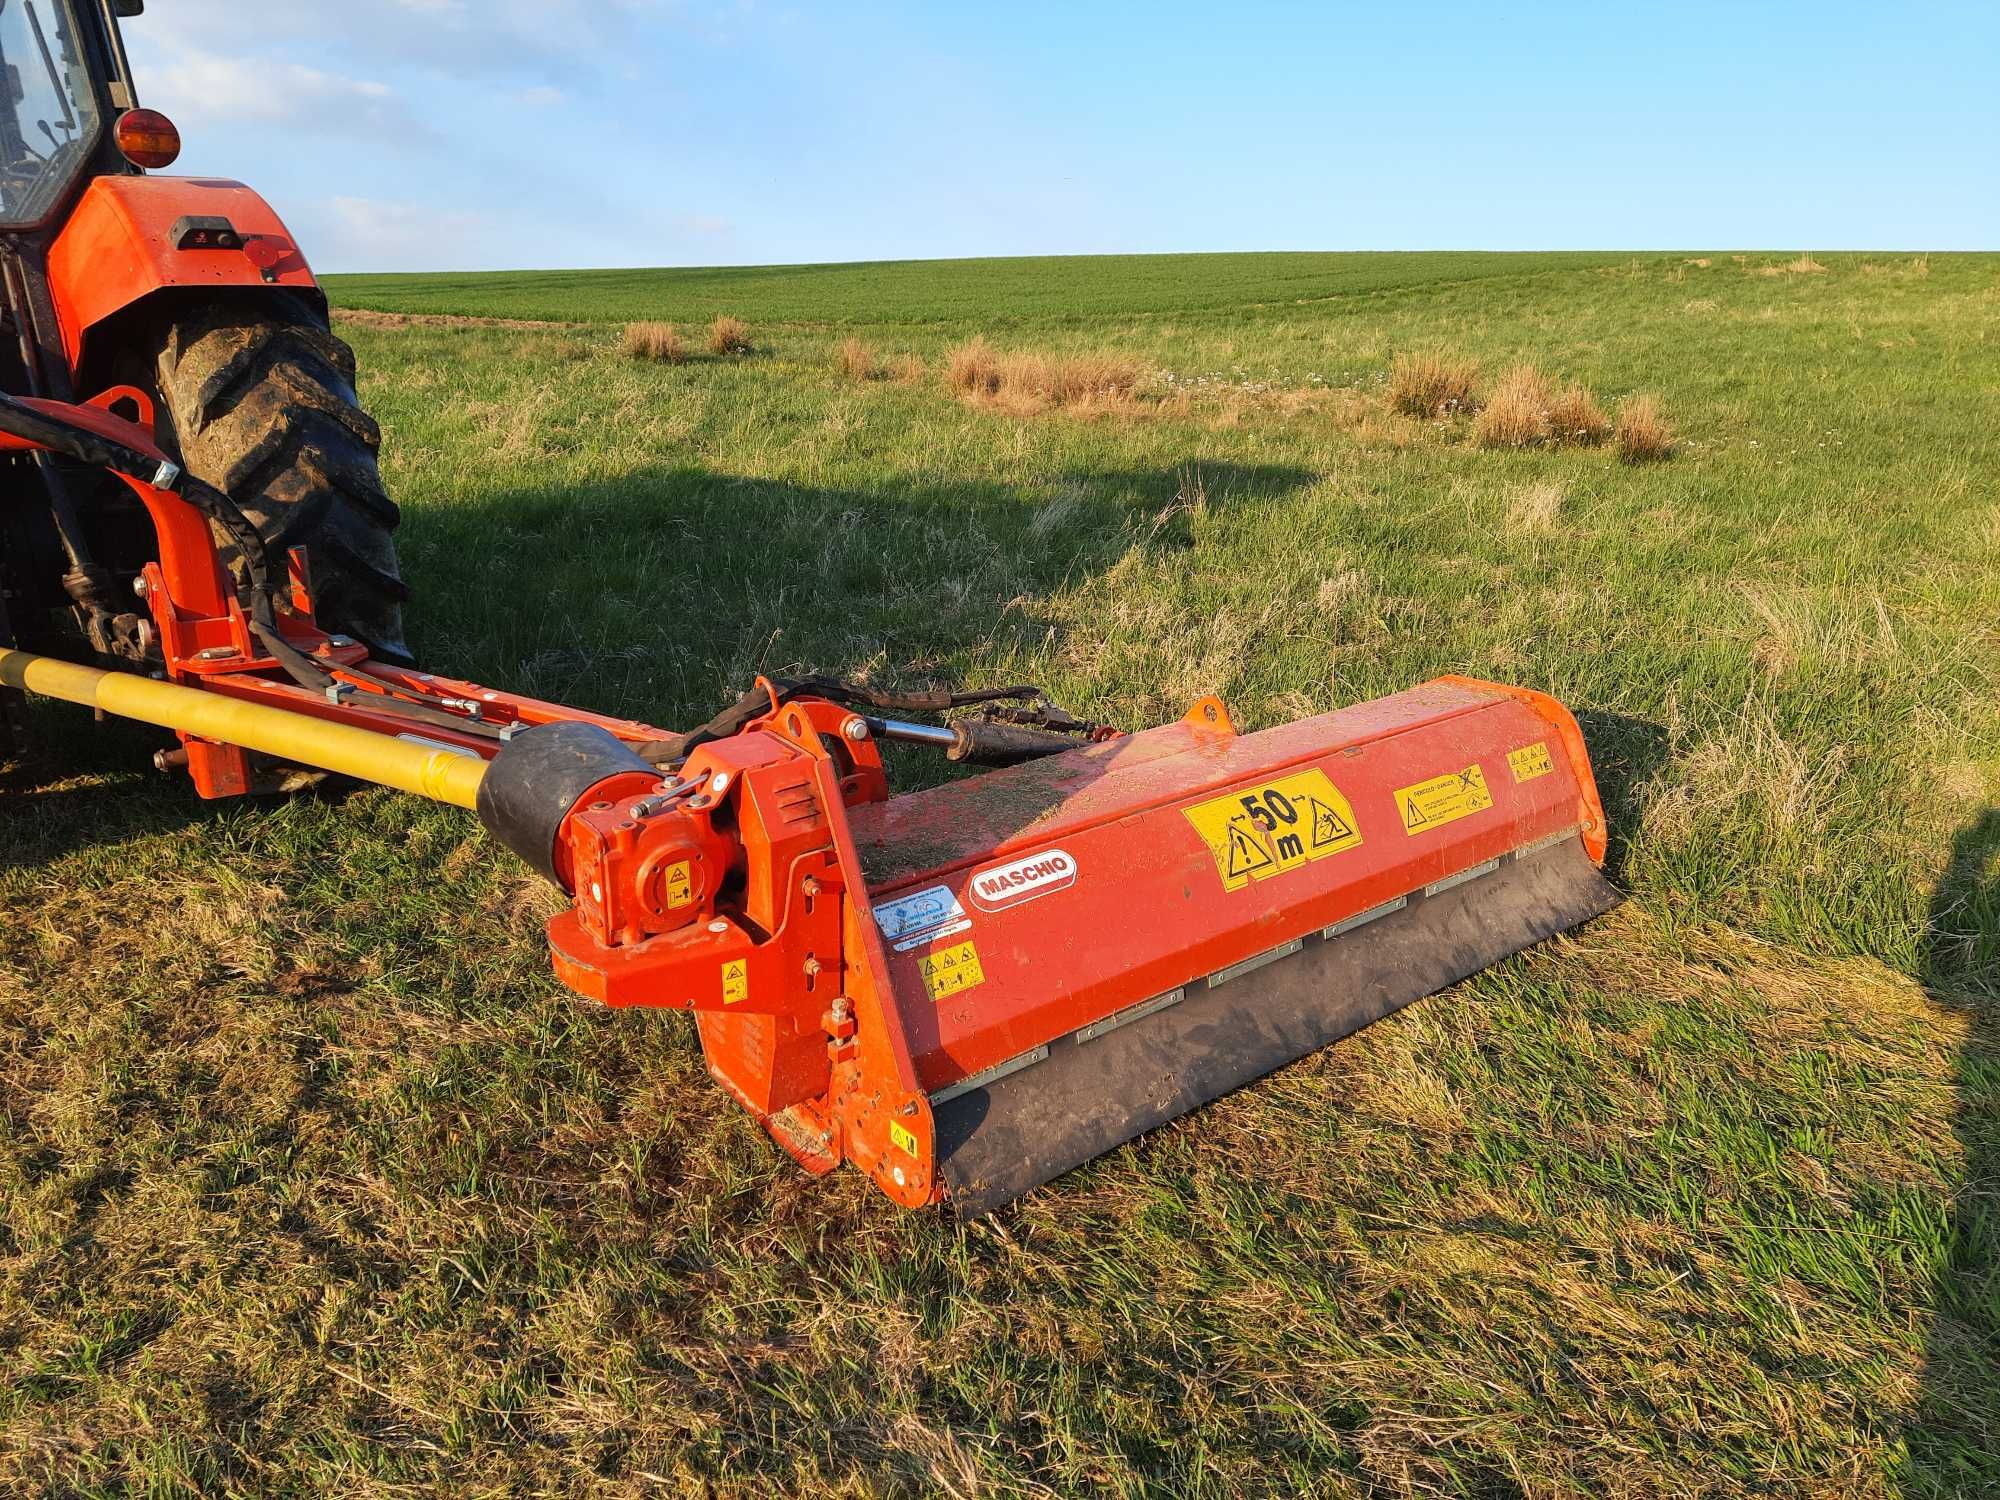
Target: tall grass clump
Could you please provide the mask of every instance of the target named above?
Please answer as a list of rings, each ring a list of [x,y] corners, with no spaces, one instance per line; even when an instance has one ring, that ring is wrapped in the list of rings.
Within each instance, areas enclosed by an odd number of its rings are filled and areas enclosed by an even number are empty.
[[[1480,446],[1493,449],[1600,445],[1612,432],[1612,424],[1589,391],[1575,381],[1559,387],[1533,365],[1520,364],[1505,372],[1479,412],[1473,435]]]
[[[999,358],[982,337],[977,335],[948,353],[946,377],[948,385],[962,396],[975,398],[992,396],[1000,390]]]
[[[1660,409],[1657,397],[1649,393],[1631,395],[1621,403],[1616,428],[1616,444],[1620,459],[1629,464],[1663,461],[1673,454],[1674,436]]]
[[[740,318],[722,314],[714,320],[709,329],[708,344],[711,353],[719,357],[727,356],[746,355],[753,351],[747,326]]]
[[[1479,368],[1478,363],[1433,351],[1397,356],[1391,371],[1389,395],[1392,408],[1399,413],[1426,419],[1469,413],[1479,407],[1475,391]]]
[[[1556,393],[1549,403],[1548,414],[1552,442],[1558,445],[1598,446],[1611,434],[1612,425],[1589,391],[1580,384],[1571,383]]]
[[[1546,377],[1532,365],[1522,364],[1509,369],[1501,378],[1479,414],[1475,430],[1476,441],[1484,448],[1523,448],[1548,444],[1553,434],[1551,412],[1557,396]]]
[[[836,356],[836,366],[840,373],[851,379],[865,381],[875,378],[879,371],[879,364],[874,351],[859,338],[850,336],[841,345]]]
[[[628,357],[677,364],[684,363],[687,357],[686,348],[675,326],[667,322],[644,321],[626,324],[622,344],[623,351]]]
[[[1000,352],[993,349],[980,335],[950,351],[947,364],[947,384],[965,400],[992,403],[1022,415],[1054,406],[1075,410],[1105,410],[1129,405],[1144,375],[1139,363],[1122,355],[1096,353],[1052,355],[1029,351]]]

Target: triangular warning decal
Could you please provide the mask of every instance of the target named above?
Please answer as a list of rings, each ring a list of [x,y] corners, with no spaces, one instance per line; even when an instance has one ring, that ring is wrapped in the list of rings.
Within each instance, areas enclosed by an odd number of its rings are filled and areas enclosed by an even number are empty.
[[[1271,867],[1275,862],[1271,854],[1251,833],[1244,820],[1238,819],[1231,822],[1228,829],[1229,835],[1228,860],[1225,876],[1230,879],[1239,879],[1255,875]]]
[[[1308,803],[1311,810],[1313,831],[1312,848],[1319,849],[1354,837],[1354,830],[1338,811],[1316,798],[1309,798]]]
[[[1414,798],[1406,798],[1404,812],[1404,820],[1406,828],[1413,829],[1421,826],[1429,821],[1419,809]]]

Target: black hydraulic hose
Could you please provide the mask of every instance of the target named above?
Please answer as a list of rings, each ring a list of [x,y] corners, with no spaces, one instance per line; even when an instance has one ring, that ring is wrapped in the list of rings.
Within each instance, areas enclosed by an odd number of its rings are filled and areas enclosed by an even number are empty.
[[[963,719],[944,726],[954,736],[946,754],[953,761],[994,766],[1016,764],[1073,749],[1088,742],[1099,728],[1053,707],[1038,686],[1017,686],[961,692],[938,691],[915,693],[884,691],[822,675],[770,681],[780,706],[800,697],[814,697],[875,716],[896,713],[943,713],[964,707],[987,706],[996,719]],[[674,737],[637,745],[638,754],[656,766],[675,766],[701,745],[736,733],[772,709],[772,694],[759,687],[697,728]],[[990,706],[1019,702],[1040,703],[1040,709],[1012,709]]]
[[[251,631],[296,684],[321,694],[337,686],[336,678],[286,640],[277,625],[269,548],[260,532],[228,495],[187,473],[180,466],[58,417],[15,397],[0,392],[0,431],[39,444],[51,451],[83,463],[124,473],[183,499],[227,535],[241,557],[246,578]],[[435,726],[497,738],[499,729],[453,713],[384,696],[369,705]]]

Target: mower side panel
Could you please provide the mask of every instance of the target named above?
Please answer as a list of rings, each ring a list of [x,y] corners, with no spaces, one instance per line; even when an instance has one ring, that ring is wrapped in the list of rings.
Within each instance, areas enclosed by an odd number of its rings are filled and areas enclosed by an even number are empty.
[[[283,288],[320,297],[318,284],[289,230],[262,197],[243,184],[221,179],[107,175],[92,182],[48,253],[49,284],[71,368],[80,366],[92,329],[155,293],[168,288]],[[175,249],[173,226],[185,216],[225,218],[244,241],[255,239],[278,253],[267,277],[241,249]]]
[[[1541,841],[1580,832],[1587,844],[1603,825],[1587,761],[1575,761],[1549,721],[1501,688],[1436,682],[1381,700],[1242,737],[1182,722],[1072,753],[897,798],[853,814],[872,901],[900,935],[890,963],[920,1084],[942,1090],[1123,1009]],[[1478,806],[1461,803],[1410,830],[1400,810],[1404,792],[1464,771],[1483,778]],[[1299,823],[1261,833],[1240,809],[1269,789],[1296,800]],[[1240,876],[1190,819],[1189,810],[1236,823]],[[1532,755],[1531,774],[1517,776],[1509,756]]]
[[[960,1212],[983,1213],[1091,1157],[1608,908],[1620,898],[1600,874],[1604,818],[1575,720],[1543,695],[1452,678],[1330,714],[1243,736],[1197,712],[1182,722],[853,810],[857,850],[886,955],[894,1015],[936,1122],[936,1166]]]

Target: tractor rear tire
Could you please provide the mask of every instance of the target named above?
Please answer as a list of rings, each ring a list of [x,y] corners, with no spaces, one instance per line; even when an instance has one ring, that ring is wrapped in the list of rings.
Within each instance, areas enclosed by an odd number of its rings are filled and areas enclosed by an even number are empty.
[[[160,437],[190,473],[224,492],[243,510],[280,559],[287,548],[305,547],[317,621],[324,630],[357,637],[380,659],[409,664],[401,610],[407,597],[392,537],[401,515],[382,485],[378,464],[380,429],[357,402],[355,356],[316,310],[286,295],[184,308],[156,334],[154,384],[161,398]],[[217,537],[224,559],[236,567],[235,550]]]

